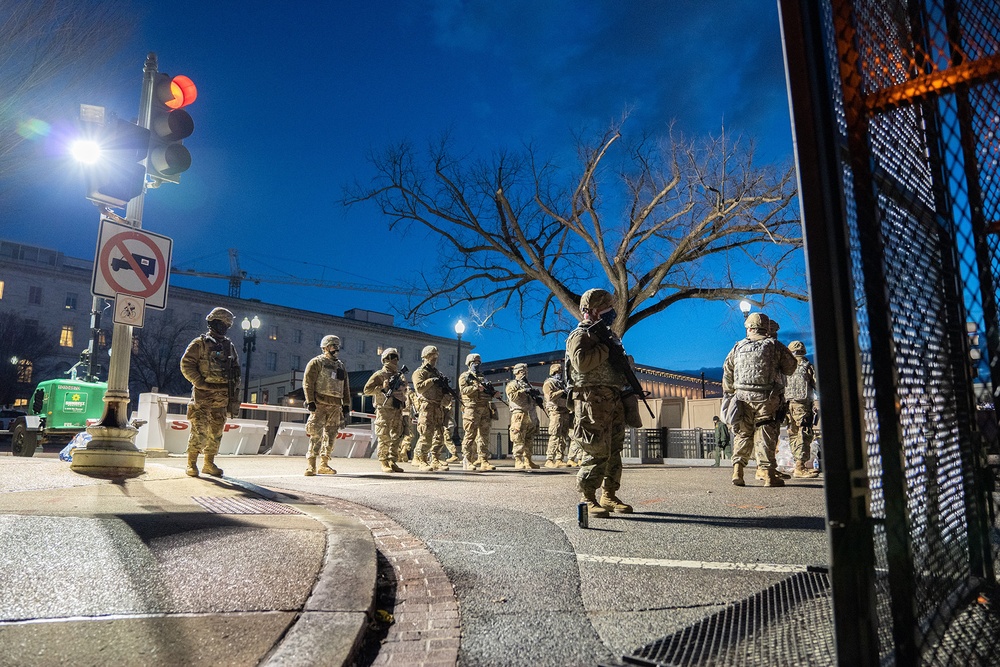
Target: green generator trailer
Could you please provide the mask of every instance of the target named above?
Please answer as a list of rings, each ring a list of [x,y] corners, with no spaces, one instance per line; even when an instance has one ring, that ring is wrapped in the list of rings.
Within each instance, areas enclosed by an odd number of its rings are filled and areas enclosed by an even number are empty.
[[[87,427],[88,421],[93,424],[102,417],[104,410],[104,400],[107,384],[103,382],[86,382],[62,379],[44,381],[38,384],[29,404],[29,414],[15,419],[10,426],[13,455],[31,457],[38,447],[47,444],[64,445]]]

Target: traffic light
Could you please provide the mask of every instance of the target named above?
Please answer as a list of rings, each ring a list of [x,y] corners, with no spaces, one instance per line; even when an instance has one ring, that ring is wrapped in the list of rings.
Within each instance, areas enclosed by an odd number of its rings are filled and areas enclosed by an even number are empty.
[[[87,170],[88,182],[88,191],[87,198],[117,208],[125,208],[129,201],[142,193],[145,182],[146,169],[142,162],[146,156],[150,139],[150,131],[137,125],[114,117],[110,122],[99,127],[96,134],[96,142],[99,152],[98,160]]]
[[[193,133],[194,127],[193,118],[182,108],[194,102],[198,92],[192,80],[185,76],[172,76],[160,72],[156,77],[154,83],[150,116],[150,137],[146,171],[152,177],[161,181],[180,183],[180,174],[188,169],[192,163],[189,151],[183,145],[182,141]]]

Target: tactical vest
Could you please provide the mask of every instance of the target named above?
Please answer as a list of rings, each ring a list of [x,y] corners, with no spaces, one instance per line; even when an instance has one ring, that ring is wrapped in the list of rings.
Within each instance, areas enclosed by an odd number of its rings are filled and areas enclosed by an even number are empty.
[[[624,387],[627,382],[624,374],[612,366],[609,360],[606,360],[596,368],[588,372],[584,373],[577,370],[567,354],[566,364],[570,385],[575,388],[582,388],[598,386],[606,386],[620,389]],[[567,350],[571,340],[575,337],[582,336],[587,329],[578,327],[570,336],[567,342]]]
[[[565,388],[561,380],[557,380],[553,377],[549,377],[543,385],[543,392],[545,399],[545,408],[546,412],[558,412],[563,413],[568,412],[568,402],[565,394],[558,398],[552,399],[551,396],[554,392]]]
[[[336,398],[343,398],[344,375],[346,375],[346,371],[342,362],[338,359],[331,359],[325,355],[321,355],[314,358],[319,362],[320,368],[315,381],[314,389],[315,393]],[[342,371],[341,375],[338,379],[338,370]]]
[[[198,360],[199,370],[207,383],[214,384],[228,384],[231,370],[235,359],[231,341],[225,337],[221,342],[217,342],[206,334],[201,335],[204,353]]]
[[[465,408],[472,407],[484,408],[490,404],[492,399],[482,389],[482,382],[485,379],[469,370],[462,374],[459,379],[459,390],[462,396],[462,402]]]
[[[733,388],[738,392],[750,392],[759,396],[769,394],[776,388],[775,381],[778,374],[777,361],[778,348],[774,340],[769,338],[765,338],[757,341],[744,340],[737,344],[734,350]]]
[[[811,363],[804,358],[799,358],[797,368],[791,375],[787,376],[787,382],[785,388],[785,396],[787,400],[810,400],[811,388],[809,380],[809,372],[811,369]]]

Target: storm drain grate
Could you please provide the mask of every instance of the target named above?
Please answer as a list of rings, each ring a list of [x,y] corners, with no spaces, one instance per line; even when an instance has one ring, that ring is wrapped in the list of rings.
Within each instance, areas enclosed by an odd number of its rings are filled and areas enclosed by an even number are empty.
[[[630,665],[679,667],[737,665],[834,665],[834,647],[829,577],[824,573],[804,572],[794,575],[695,624],[635,651],[631,656],[624,656],[623,661]]]
[[[300,514],[302,513],[288,505],[264,499],[250,498],[240,498],[232,497],[228,498],[216,497],[192,497],[192,499],[210,512],[219,514],[266,515],[279,515]]]

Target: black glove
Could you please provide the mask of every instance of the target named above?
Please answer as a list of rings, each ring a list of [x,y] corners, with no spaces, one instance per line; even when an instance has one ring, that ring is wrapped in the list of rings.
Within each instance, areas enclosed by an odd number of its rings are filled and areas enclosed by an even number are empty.
[[[343,416],[345,420],[349,418],[350,417],[351,407],[350,405],[344,405],[342,406]]]
[[[311,412],[315,412],[317,408],[316,402],[312,401],[309,401],[304,403],[304,407]]]

